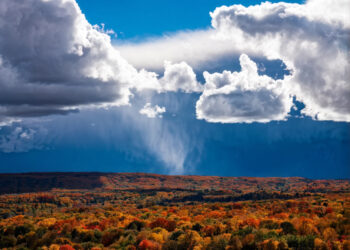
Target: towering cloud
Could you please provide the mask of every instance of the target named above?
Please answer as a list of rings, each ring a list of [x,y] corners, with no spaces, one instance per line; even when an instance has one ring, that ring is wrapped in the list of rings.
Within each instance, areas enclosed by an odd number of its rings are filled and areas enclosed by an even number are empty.
[[[134,45],[125,45],[119,48],[113,46],[109,37],[103,29],[88,23],[75,0],[1,0],[0,8],[0,122],[14,117],[37,116],[75,112],[84,106],[121,105],[128,104],[135,91],[142,92],[146,90],[161,92],[203,92],[197,104],[197,117],[212,122],[263,122],[286,119],[292,96],[305,104],[304,114],[320,120],[350,121],[350,61],[349,56],[350,22],[348,14],[350,10],[350,1],[310,0],[305,4],[268,3],[247,7],[240,5],[218,7],[211,15],[213,28],[206,30],[180,33],[174,36]],[[266,76],[258,76],[254,64],[246,55],[241,56],[242,72],[204,73],[205,89],[197,80],[192,65],[197,70],[217,59],[218,64],[223,56],[237,57],[243,53],[253,57],[283,60],[292,74],[277,81]],[[159,70],[164,64],[164,75],[160,77],[155,73],[142,68]],[[124,57],[133,61],[134,67],[118,53],[120,48]]]
[[[253,57],[282,60],[287,66],[291,73],[291,77],[287,77],[279,84],[284,86],[289,95],[304,103],[305,107],[301,112],[318,120],[350,121],[350,61],[349,52],[350,30],[350,0],[335,1],[329,0],[309,0],[305,4],[271,3],[267,2],[247,7],[240,5],[218,7],[211,15],[212,19],[212,28],[207,30],[180,33],[142,43],[124,45],[120,48],[122,55],[139,68],[160,68],[162,60],[171,60],[175,62],[185,61],[196,70],[202,69],[207,64],[214,64],[228,63],[222,59],[228,56],[237,57],[243,53]],[[214,95],[206,90],[197,105],[197,117],[202,118],[207,118],[204,111],[204,99],[211,102],[210,109],[211,118],[206,121],[239,122],[244,122],[238,111],[246,108],[241,100],[249,100],[253,97],[251,92],[240,93],[239,95],[220,95],[222,102],[219,107],[215,108]],[[254,120],[259,121],[268,121],[272,117],[282,119],[287,117],[278,116],[268,111],[271,103],[267,102],[268,107],[263,107],[265,116]],[[210,78],[207,73],[205,79],[210,82],[217,74],[213,74]],[[226,106],[225,119],[221,120],[223,109]],[[231,110],[233,103],[237,113]],[[284,110],[285,106],[281,103],[280,110]],[[216,116],[215,109],[219,112]],[[222,77],[228,74],[224,72]]]
[[[244,41],[244,44],[237,45],[242,51],[247,50],[271,58],[283,60],[292,71],[292,78],[288,80],[292,87],[289,92],[305,104],[304,114],[308,115],[320,120],[350,121],[350,61],[349,57],[350,21],[346,13],[350,13],[350,1],[332,1],[328,0],[316,1],[312,0],[303,5],[296,4],[278,3],[274,4],[266,2],[256,6],[244,7],[240,5],[226,6],[218,8],[211,14],[213,27],[218,30],[220,38],[236,41]]]
[[[70,0],[45,1],[39,0],[22,1],[18,0],[6,0],[0,2],[0,85],[1,89],[0,96],[1,114],[9,116],[14,115],[34,115],[66,112],[72,110],[73,106],[110,102],[117,104],[126,104],[130,95],[128,88],[133,82],[138,72],[125,61],[111,45],[109,36],[97,30],[88,23],[75,2]]]
[[[139,72],[124,59],[120,55],[117,49],[112,46],[109,36],[98,27],[90,25],[74,0],[2,0],[0,6],[0,118],[12,117],[35,116],[71,112],[84,105],[122,105],[128,103],[133,89],[143,90],[148,89],[161,91],[166,90],[176,91],[181,89],[187,92],[191,86],[197,88],[193,74],[186,64],[174,65],[166,65],[168,71],[160,84],[158,80],[156,74],[143,70]],[[166,80],[171,81],[178,86],[173,87]],[[174,66],[179,72],[179,76],[173,71]],[[190,81],[187,85],[186,80]]]
[[[285,119],[292,105],[292,98],[288,94],[287,89],[282,80],[274,80],[267,76],[259,76],[256,64],[250,60],[248,56],[243,54],[240,57],[241,72],[232,72],[226,71],[219,73],[210,74],[205,71],[204,75],[206,82],[205,89],[198,102],[196,107],[197,111],[197,118],[204,119],[210,122],[235,123],[244,122],[268,122],[271,120],[281,120]]]

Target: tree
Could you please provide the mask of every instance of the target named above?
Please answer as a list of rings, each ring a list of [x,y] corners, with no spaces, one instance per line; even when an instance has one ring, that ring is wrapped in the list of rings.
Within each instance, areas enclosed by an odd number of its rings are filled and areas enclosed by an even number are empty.
[[[326,228],[323,232],[323,237],[325,241],[332,241],[337,239],[338,237],[337,233],[336,232],[333,228],[330,227]]]
[[[17,242],[16,236],[15,238],[13,235],[9,235],[11,236],[4,236],[0,237],[0,248],[2,248],[15,247]]]
[[[228,246],[228,250],[241,250],[243,247],[242,243],[239,238],[238,236],[232,235],[229,241]]]
[[[138,246],[139,249],[142,250],[155,250],[160,249],[159,245],[156,243],[152,241],[145,239],[146,240],[142,240]]]
[[[135,230],[140,231],[141,231],[141,229],[145,227],[145,223],[141,221],[135,220],[131,222],[126,228],[127,229]]]
[[[282,229],[284,234],[295,234],[296,232],[296,230],[293,224],[287,221],[283,222],[282,222],[280,226],[281,226]]]
[[[315,250],[327,250],[328,248],[327,249],[327,244],[322,240],[318,238],[315,238],[314,243]]]
[[[62,246],[58,249],[61,250],[75,250],[73,247],[67,244]]]

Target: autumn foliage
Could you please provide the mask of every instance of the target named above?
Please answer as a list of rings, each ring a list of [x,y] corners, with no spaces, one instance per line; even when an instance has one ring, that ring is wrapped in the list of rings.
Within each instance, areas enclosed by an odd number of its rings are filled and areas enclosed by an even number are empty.
[[[282,185],[280,180],[246,178],[240,190],[235,184],[225,184],[226,180],[220,181],[219,177],[195,177],[191,178],[187,177],[182,180],[174,179],[181,183],[188,183],[176,189],[159,188],[159,181],[154,183],[157,188],[151,189],[150,176],[142,174],[137,177],[127,174],[118,178],[126,178],[119,185],[127,183],[129,189],[113,189],[113,179],[103,180],[108,188],[97,187],[89,190],[77,189],[55,189],[44,192],[0,195],[0,249],[52,249],[56,250],[91,249],[167,250],[178,249],[238,250],[243,249],[279,250],[296,249],[350,249],[350,192],[346,188],[347,184],[329,183],[320,189],[322,182],[313,181],[319,189],[312,189],[310,185],[303,187],[293,180],[287,180],[289,189]],[[280,183],[267,190],[261,187],[273,181]],[[132,189],[130,176],[137,178]],[[163,181],[170,184],[173,180]],[[213,181],[213,185],[205,184]],[[142,185],[140,180],[146,181]],[[220,186],[220,182],[226,185]]]

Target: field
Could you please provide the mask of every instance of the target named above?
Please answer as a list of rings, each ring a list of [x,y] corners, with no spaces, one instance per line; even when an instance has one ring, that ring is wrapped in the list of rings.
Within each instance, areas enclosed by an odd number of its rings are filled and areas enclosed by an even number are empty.
[[[35,249],[214,249],[350,249],[350,180],[312,180],[298,177],[288,178],[216,177],[192,176],[170,176],[149,174],[55,173],[35,173],[31,174],[0,174],[0,248]]]

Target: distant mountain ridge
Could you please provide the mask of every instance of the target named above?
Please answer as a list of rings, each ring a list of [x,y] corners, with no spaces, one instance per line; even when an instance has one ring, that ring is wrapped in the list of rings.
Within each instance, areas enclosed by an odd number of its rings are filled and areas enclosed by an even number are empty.
[[[171,190],[175,189],[188,190],[232,191],[239,194],[244,194],[257,191],[294,193],[299,192],[318,192],[322,193],[331,192],[350,192],[350,180],[314,180],[301,177],[229,177],[207,176],[177,175],[166,175],[143,173],[111,173],[89,172],[48,172],[45,173],[0,174],[0,194],[23,193],[47,191],[54,189],[86,189],[117,190]]]

